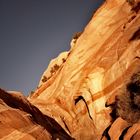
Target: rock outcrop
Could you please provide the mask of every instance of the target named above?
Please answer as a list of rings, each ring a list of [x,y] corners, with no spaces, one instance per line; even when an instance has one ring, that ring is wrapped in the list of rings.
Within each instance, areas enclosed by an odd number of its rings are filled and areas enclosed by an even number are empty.
[[[0,138],[3,139],[7,140],[11,139],[15,140],[16,139],[36,139],[40,140],[53,139],[72,139],[57,122],[53,119],[47,116],[41,112],[38,108],[33,105],[20,93],[14,92],[10,93],[6,92],[5,91],[0,89]]]
[[[61,139],[94,140],[104,140],[108,139],[115,140],[122,139],[127,140],[131,139],[138,140],[140,137],[140,124],[139,122],[140,118],[138,114],[140,109],[140,78],[139,74],[140,70],[140,0],[106,0],[102,6],[97,11],[83,32],[76,34],[72,40],[70,51],[63,53],[57,58],[51,62],[48,68],[44,73],[35,92],[26,99],[20,95],[18,95],[7,93],[2,90],[0,96],[1,102],[0,113],[0,138],[5,139],[11,138],[16,139]],[[137,114],[137,118],[135,121],[129,117],[129,112],[132,116]],[[123,115],[128,113],[128,117]]]

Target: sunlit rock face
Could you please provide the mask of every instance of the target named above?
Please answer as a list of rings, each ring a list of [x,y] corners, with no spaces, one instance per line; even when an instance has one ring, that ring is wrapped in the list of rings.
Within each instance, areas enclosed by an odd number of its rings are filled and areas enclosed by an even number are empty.
[[[109,138],[113,140],[123,139],[128,140],[132,138],[136,140],[140,138],[140,133],[139,116],[136,121],[129,121],[128,117],[121,115],[123,110],[126,114],[125,110],[118,108],[123,106],[124,101],[126,109],[129,102],[125,103],[125,96],[120,96],[123,94],[130,99],[130,103],[134,101],[139,103],[139,94],[140,90],[130,92],[127,85],[132,82],[131,80],[134,74],[139,73],[140,69],[140,0],[106,0],[94,15],[90,22],[82,32],[75,35],[71,42],[71,47],[70,51],[61,54],[51,62],[47,70],[43,74],[36,90],[29,96],[27,101],[38,109],[44,115],[55,120],[55,124],[59,124],[58,126],[62,129],[61,133],[58,135],[59,139],[70,139],[74,138],[78,140],[98,140],[102,139],[105,140]],[[53,135],[53,131],[49,131],[46,126],[41,125],[39,120],[38,126],[40,131],[45,133],[47,139],[51,139]],[[25,130],[26,130],[25,134],[30,135],[23,124],[19,126]],[[131,100],[131,94],[129,93],[138,94]],[[18,107],[18,113],[21,112],[23,117],[24,112]],[[136,83],[140,82],[139,75]],[[16,137],[16,132],[11,135]],[[27,116],[27,120],[33,125]],[[52,123],[51,128],[56,126]],[[15,122],[11,118],[11,122]],[[23,123],[23,120],[18,119]],[[1,138],[7,135],[6,133]],[[35,112],[31,114],[31,117]],[[63,137],[59,137],[62,135],[63,133]],[[42,137],[37,139],[43,139]],[[45,131],[42,130],[46,128]],[[127,94],[128,90],[129,94]]]

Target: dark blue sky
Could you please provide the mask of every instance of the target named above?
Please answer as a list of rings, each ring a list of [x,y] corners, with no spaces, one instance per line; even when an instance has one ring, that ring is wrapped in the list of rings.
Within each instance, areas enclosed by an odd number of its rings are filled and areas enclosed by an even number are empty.
[[[42,74],[47,67],[51,59],[56,57],[60,53],[64,51],[69,50],[70,46],[70,42],[73,35],[76,32],[82,31],[91,18],[94,12],[101,4],[104,0],[0,0],[0,87],[6,90],[15,90],[22,91],[26,95],[37,86],[40,78]]]

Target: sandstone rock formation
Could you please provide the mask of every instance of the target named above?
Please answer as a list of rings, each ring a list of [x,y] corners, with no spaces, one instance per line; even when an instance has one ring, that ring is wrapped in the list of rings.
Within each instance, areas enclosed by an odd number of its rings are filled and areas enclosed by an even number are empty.
[[[15,92],[10,93],[0,89],[0,139],[9,140],[9,139],[14,140],[18,139],[29,140],[36,139],[40,140],[55,139],[59,138],[60,139],[72,139],[56,121],[42,113],[42,112],[28,101],[21,93]]]
[[[138,73],[140,72],[140,0],[106,0],[102,6],[97,11],[82,33],[78,33],[72,40],[71,44],[71,48],[69,52],[64,52],[51,62],[48,68],[44,73],[35,92],[26,99],[20,95],[7,93],[2,90],[0,92],[1,105],[0,110],[0,138],[3,139],[64,139],[91,140],[104,140],[108,139],[115,140],[122,139],[127,140],[132,139],[136,140],[140,139],[140,125],[139,121],[140,101],[140,77]],[[136,114],[137,119],[134,118]]]

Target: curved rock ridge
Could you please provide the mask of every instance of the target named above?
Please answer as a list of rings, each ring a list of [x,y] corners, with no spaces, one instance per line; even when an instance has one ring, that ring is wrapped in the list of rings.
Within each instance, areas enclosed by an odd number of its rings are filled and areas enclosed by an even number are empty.
[[[41,140],[52,139],[56,140],[57,139],[66,139],[73,140],[56,121],[44,114],[36,107],[29,102],[22,94],[12,93],[5,92],[4,90],[0,89],[0,139],[6,140],[11,139],[15,140],[16,139],[21,139],[25,140],[26,139],[36,139]]]

